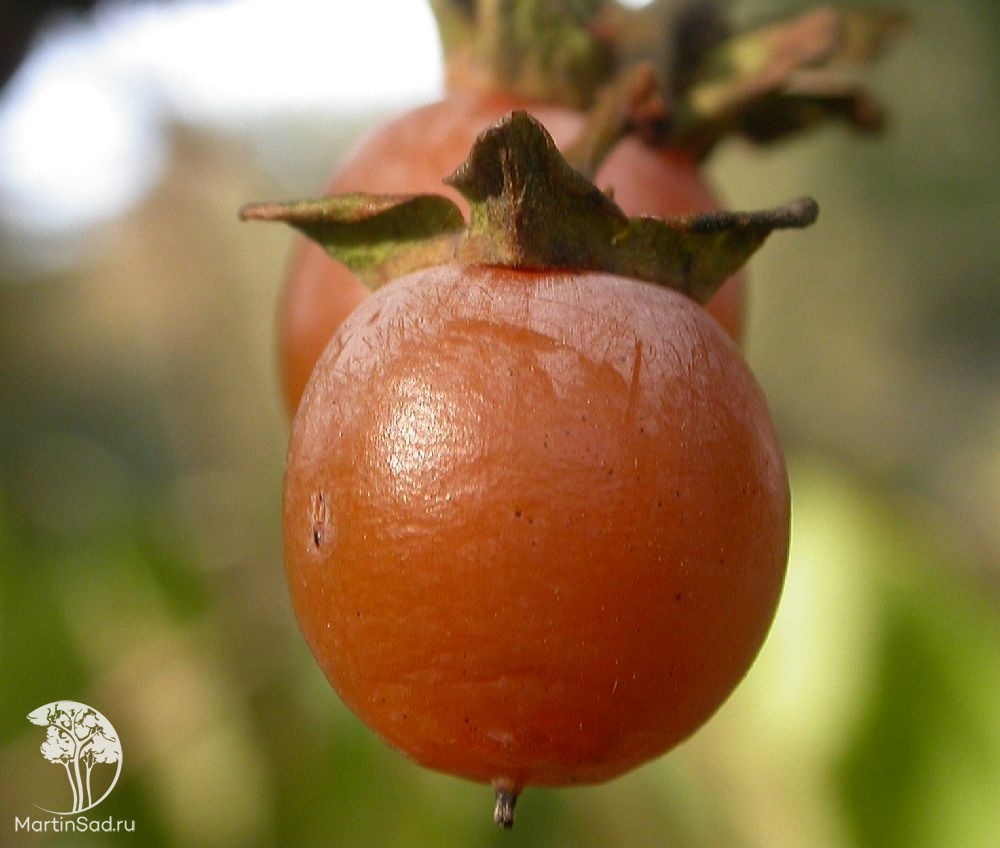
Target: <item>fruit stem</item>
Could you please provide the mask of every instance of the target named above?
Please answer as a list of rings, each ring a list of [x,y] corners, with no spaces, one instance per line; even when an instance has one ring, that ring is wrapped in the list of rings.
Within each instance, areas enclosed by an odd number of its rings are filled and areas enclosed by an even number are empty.
[[[619,141],[632,131],[643,137],[657,137],[660,124],[669,119],[669,108],[664,98],[651,64],[640,64],[625,71],[599,91],[592,106],[588,109],[585,121],[573,142],[563,149],[563,156],[579,173],[592,180],[603,161]]]
[[[518,796],[516,791],[506,786],[498,785],[495,788],[495,805],[493,817],[496,825],[505,830],[511,830],[515,822],[515,807]]]
[[[504,91],[522,98],[582,108],[590,103],[594,92],[610,75],[613,64],[610,47],[600,38],[592,25],[595,17],[604,5],[604,0],[502,0],[431,0],[446,60],[446,84],[449,90]]]

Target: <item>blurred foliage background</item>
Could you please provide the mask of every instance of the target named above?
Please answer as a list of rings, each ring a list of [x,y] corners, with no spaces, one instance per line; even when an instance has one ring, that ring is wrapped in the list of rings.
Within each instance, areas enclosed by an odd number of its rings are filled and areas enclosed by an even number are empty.
[[[705,729],[673,753],[608,786],[525,793],[514,833],[498,833],[490,820],[491,791],[417,768],[378,742],[334,698],[298,633],[285,593],[280,548],[280,486],[287,426],[278,403],[273,313],[292,235],[281,228],[239,225],[234,211],[248,199],[315,194],[349,143],[391,108],[376,98],[363,110],[314,109],[259,115],[254,123],[169,121],[163,167],[139,203],[86,228],[25,231],[10,207],[0,239],[0,787],[0,844],[77,845],[84,836],[12,833],[12,817],[35,813],[33,791],[53,780],[26,713],[60,697],[89,703],[112,719],[122,738],[125,765],[119,787],[94,815],[136,820],[136,834],[88,835],[86,843],[167,846],[515,845],[986,848],[1000,839],[1000,297],[996,230],[1000,181],[999,7],[992,0],[910,1],[914,28],[869,77],[895,116],[886,135],[872,142],[829,128],[769,151],[728,142],[709,167],[728,205],[748,209],[808,191],[821,201],[822,217],[813,230],[771,242],[754,261],[748,356],[772,404],[789,455],[794,501],[792,556],[780,614],[761,658],[739,690]],[[803,4],[744,0],[731,6],[746,21]],[[395,57],[372,49],[370,61],[384,66]]]

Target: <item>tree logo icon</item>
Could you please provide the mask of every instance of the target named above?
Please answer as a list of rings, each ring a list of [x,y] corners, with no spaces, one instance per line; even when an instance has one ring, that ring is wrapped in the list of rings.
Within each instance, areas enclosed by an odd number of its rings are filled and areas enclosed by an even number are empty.
[[[51,763],[63,766],[72,792],[72,808],[67,810],[51,810],[41,807],[44,811],[61,815],[80,814],[95,807],[109,795],[120,776],[122,765],[122,750],[118,735],[108,719],[90,706],[72,701],[59,701],[42,706],[29,713],[28,719],[34,724],[46,729],[46,737],[40,748],[41,755]],[[116,768],[109,782],[108,777],[112,765]],[[105,787],[103,793],[94,800],[94,794],[101,791],[101,787]]]

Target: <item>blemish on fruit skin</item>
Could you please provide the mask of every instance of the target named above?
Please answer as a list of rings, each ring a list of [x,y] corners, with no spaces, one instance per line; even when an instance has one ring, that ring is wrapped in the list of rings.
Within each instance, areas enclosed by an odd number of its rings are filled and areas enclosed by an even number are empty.
[[[322,545],[325,539],[328,520],[328,508],[325,496],[322,492],[316,492],[311,496],[310,503],[310,509],[312,532],[312,541],[314,548],[319,549]]]

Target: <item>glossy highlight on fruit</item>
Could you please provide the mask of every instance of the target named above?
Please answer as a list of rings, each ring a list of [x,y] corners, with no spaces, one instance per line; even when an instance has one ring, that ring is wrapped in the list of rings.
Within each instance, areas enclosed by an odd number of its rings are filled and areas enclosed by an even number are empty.
[[[364,301],[337,331],[316,369],[293,425],[284,492],[285,557],[291,598],[305,636],[322,669],[347,705],[385,740],[424,766],[497,786],[501,802],[526,786],[589,783],[609,779],[669,750],[708,719],[747,671],[772,621],[784,574],[789,534],[789,491],[783,460],[762,394],[733,342],[700,306],[672,290],[608,274],[445,265],[398,278]]]

